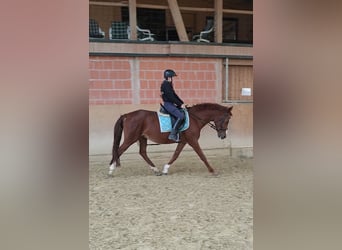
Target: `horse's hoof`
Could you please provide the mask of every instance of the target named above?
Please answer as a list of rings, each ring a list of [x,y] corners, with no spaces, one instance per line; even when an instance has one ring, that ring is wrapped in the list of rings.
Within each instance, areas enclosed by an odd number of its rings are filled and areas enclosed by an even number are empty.
[[[219,175],[219,173],[217,172],[213,172],[210,174],[214,177],[218,177]]]
[[[168,173],[162,173],[162,175],[168,175]]]
[[[155,172],[155,176],[161,176],[162,174],[163,173],[157,172]]]

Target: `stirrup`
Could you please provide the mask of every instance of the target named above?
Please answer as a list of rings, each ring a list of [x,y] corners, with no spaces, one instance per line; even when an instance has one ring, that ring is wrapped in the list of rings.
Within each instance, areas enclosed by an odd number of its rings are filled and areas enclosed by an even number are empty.
[[[172,140],[176,142],[177,142],[181,141],[179,139],[179,133],[175,134],[170,133],[170,136],[169,134],[168,139]]]

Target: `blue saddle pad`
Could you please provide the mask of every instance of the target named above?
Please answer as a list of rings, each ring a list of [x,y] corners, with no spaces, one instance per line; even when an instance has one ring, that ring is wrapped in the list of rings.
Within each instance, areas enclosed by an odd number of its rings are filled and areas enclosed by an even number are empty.
[[[172,127],[171,122],[171,118],[169,114],[165,114],[158,112],[157,111],[160,127],[160,132],[171,132]],[[188,111],[184,109],[185,117],[185,121],[181,127],[180,126],[180,131],[184,131],[189,128],[189,118]]]

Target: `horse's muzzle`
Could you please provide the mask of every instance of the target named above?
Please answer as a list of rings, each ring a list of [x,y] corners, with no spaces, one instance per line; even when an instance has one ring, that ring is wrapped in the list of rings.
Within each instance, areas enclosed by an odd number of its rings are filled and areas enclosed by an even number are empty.
[[[220,132],[219,131],[218,136],[220,139],[225,139],[226,137],[226,132],[222,132],[224,133]]]

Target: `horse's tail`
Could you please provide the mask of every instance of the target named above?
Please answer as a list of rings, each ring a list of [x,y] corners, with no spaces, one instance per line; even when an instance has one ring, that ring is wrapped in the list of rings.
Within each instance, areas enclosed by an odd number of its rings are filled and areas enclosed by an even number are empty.
[[[112,152],[112,159],[109,165],[110,165],[114,162],[116,162],[118,167],[119,166],[120,166],[118,151],[120,145],[121,137],[122,137],[123,125],[124,115],[122,115],[117,121],[115,124],[114,129],[114,136]]]

